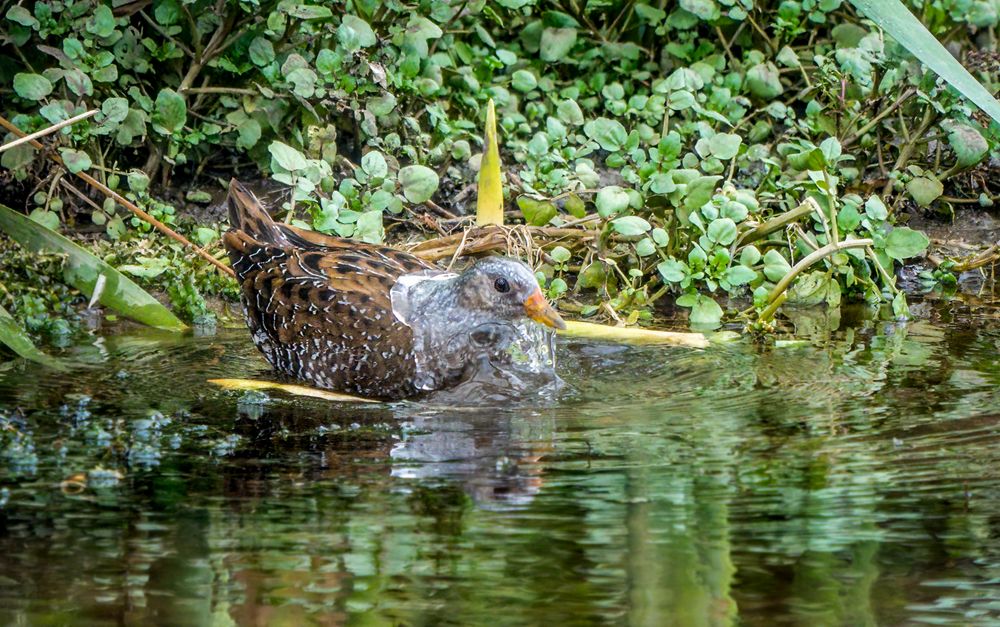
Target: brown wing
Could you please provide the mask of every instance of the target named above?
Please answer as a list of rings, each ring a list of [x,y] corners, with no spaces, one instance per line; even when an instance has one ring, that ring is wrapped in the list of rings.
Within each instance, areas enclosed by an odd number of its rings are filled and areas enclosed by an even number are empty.
[[[237,215],[233,223],[253,230],[234,229],[224,234],[224,242],[241,285],[246,319],[255,343],[272,365],[281,372],[327,388],[365,395],[394,398],[413,394],[412,330],[397,320],[391,308],[390,290],[401,274],[436,268],[414,256],[388,248],[332,237],[273,222],[251,195],[254,204],[245,215]],[[233,214],[233,196],[231,192],[229,209]],[[237,196],[237,205],[245,200]]]

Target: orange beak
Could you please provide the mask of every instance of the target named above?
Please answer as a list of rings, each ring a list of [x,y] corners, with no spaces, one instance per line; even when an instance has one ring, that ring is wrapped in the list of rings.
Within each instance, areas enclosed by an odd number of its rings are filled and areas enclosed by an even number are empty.
[[[549,327],[557,329],[566,329],[566,324],[549,302],[548,302],[539,288],[528,298],[524,302],[524,307],[526,315],[533,320]]]

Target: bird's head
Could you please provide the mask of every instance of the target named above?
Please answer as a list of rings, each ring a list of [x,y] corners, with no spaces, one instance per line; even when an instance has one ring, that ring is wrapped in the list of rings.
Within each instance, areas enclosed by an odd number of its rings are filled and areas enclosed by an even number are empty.
[[[488,257],[478,261],[460,275],[458,281],[459,295],[464,305],[497,315],[500,319],[515,320],[527,317],[546,326],[558,329],[566,329],[566,324],[544,296],[532,271],[524,263],[503,257]]]

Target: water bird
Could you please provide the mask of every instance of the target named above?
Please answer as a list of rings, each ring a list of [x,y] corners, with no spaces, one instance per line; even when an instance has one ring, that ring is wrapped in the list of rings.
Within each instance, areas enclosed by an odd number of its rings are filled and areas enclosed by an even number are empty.
[[[517,330],[529,319],[551,328],[565,328],[565,323],[546,299],[529,267],[517,260],[496,256],[479,259],[461,274],[449,273],[411,254],[388,247],[330,236],[274,221],[256,197],[236,179],[231,180],[227,202],[231,228],[222,238],[241,288],[241,301],[253,342],[278,373],[323,388],[372,398],[399,399],[457,385],[484,359],[501,361]]]

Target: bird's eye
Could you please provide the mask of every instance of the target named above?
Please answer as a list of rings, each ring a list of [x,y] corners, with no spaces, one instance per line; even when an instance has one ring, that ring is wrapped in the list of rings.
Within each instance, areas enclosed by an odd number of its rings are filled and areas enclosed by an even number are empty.
[[[506,293],[510,291],[510,285],[506,278],[500,277],[495,280],[494,286],[497,291],[501,293]]]

